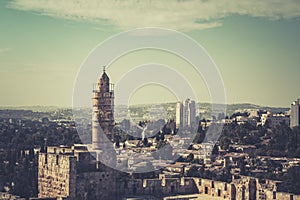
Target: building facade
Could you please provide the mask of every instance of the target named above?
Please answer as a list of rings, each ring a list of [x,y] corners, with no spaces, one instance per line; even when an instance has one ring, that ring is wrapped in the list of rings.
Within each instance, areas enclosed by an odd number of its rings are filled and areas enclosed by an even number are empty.
[[[291,104],[290,124],[291,129],[292,128],[296,126],[299,126],[300,124],[300,99],[299,99],[295,101]]]
[[[182,126],[183,122],[183,106],[182,102],[177,102],[176,107],[176,121],[175,119],[176,123],[176,128],[180,128]]]
[[[196,110],[196,106],[195,101],[188,99],[186,99],[183,104],[182,102],[177,102],[176,107],[176,128],[184,127],[188,127],[192,126],[195,122]]]
[[[275,128],[275,127],[283,124],[289,126],[290,124],[290,116],[286,114],[274,114],[269,113],[265,114],[262,114],[261,119],[261,125],[265,126],[266,125],[271,126],[269,127]]]

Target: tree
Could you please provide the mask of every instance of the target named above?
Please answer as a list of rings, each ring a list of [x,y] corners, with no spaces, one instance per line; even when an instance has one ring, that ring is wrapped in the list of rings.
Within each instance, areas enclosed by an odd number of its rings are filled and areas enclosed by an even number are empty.
[[[221,137],[220,141],[220,145],[223,150],[228,150],[230,146],[231,142],[231,141],[228,137],[224,136],[226,137]]]
[[[284,177],[283,181],[283,185],[284,191],[296,194],[296,195],[300,195],[300,181],[299,183],[300,177],[300,166],[294,166],[296,167],[291,167],[287,172],[287,173]]]
[[[194,155],[195,154],[191,153],[187,156],[187,162],[192,162],[194,159]]]
[[[195,166],[192,166],[187,172],[187,176],[190,177],[200,177],[200,175],[199,168]]]
[[[120,143],[118,139],[117,139],[115,144],[116,148],[120,148]]]
[[[241,176],[242,175],[246,175],[246,168],[245,164],[246,166],[244,158],[241,158],[238,162],[239,167],[240,171]]]
[[[31,161],[34,157],[34,150],[35,149],[31,148],[29,150],[29,158]]]
[[[148,139],[146,138],[144,138],[143,143],[144,146],[147,146],[148,144]]]
[[[219,153],[217,145],[214,145],[212,152],[212,155],[218,155]]]

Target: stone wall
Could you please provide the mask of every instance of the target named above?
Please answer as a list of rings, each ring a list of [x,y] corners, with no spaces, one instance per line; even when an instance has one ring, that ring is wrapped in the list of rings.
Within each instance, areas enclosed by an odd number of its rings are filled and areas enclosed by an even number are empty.
[[[216,181],[198,178],[194,178],[194,181],[198,189],[198,192],[201,194],[210,195],[208,196],[216,197],[220,197],[226,199],[234,199],[233,196],[235,196],[235,186],[232,184],[228,184],[230,183]]]
[[[161,199],[165,196],[170,196],[192,194],[197,194],[206,195],[213,198],[219,198],[233,200],[254,200],[258,199],[271,200],[277,199],[288,200],[300,200],[300,196],[280,192],[281,181],[261,180],[255,178],[244,176],[238,177],[234,177],[231,183],[222,182],[198,178],[191,178],[187,177],[177,178],[166,178],[165,174],[160,174],[159,178],[155,179],[127,179],[123,177],[118,177],[118,172],[100,163],[95,161],[94,157],[92,156],[83,149],[79,150],[78,149],[62,148],[48,148],[48,153],[40,153],[38,161],[38,198],[56,198],[72,200],[81,199],[79,200],[100,199],[120,199],[124,195],[154,195],[157,199]]]
[[[55,198],[59,197],[69,199],[115,199],[113,195],[116,193],[115,186],[115,177],[113,169],[108,168],[102,164],[97,165],[97,163],[89,158],[86,153],[81,153],[75,156],[68,152],[64,154],[57,150],[51,152],[52,148],[49,153],[39,153],[38,180],[38,197],[43,198]]]
[[[76,199],[84,200],[97,199],[117,199],[118,195],[116,191],[115,184],[115,179],[114,175],[111,171],[107,170],[109,171],[101,171],[89,172],[81,173],[77,174],[76,183]]]
[[[233,180],[233,183],[236,189],[236,198],[237,200],[242,199],[240,200],[244,199],[255,200],[259,198],[259,196],[257,190],[257,179],[250,177],[246,177],[242,176],[242,177]],[[232,198],[234,198],[233,196]]]
[[[181,194],[193,194],[198,193],[198,190],[193,179],[191,178],[164,178],[164,177],[160,179],[135,179],[127,181],[122,181],[118,183],[117,191],[118,190],[121,194],[128,195],[153,195],[157,197],[158,198],[162,198],[163,196]]]
[[[275,200],[273,199],[280,200],[300,200],[300,195],[295,195],[288,193],[279,192],[271,191],[267,191],[266,194],[266,200]]]
[[[75,198],[76,171],[76,159],[74,156],[55,154],[47,153],[49,154],[40,153],[38,161],[38,197],[62,197]]]

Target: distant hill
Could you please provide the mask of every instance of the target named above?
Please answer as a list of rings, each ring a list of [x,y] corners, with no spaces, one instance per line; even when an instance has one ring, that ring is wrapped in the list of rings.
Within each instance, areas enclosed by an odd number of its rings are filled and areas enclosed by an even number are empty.
[[[263,106],[247,103],[240,103],[238,104],[228,104],[226,109],[227,111],[227,115],[231,115],[235,112],[240,111],[252,110],[256,109],[259,110],[265,110],[269,111],[273,113],[278,113],[282,112],[283,113],[289,110],[290,108],[279,107],[275,107]],[[206,108],[210,113],[211,108],[211,104],[209,103],[200,103],[198,104],[199,108]]]
[[[42,106],[36,105],[38,106],[0,106],[0,110],[30,110],[34,112],[48,112],[57,111],[63,109],[71,109],[71,107],[66,107],[50,106]]]
[[[43,116],[50,116],[53,118],[57,118],[58,113],[66,113],[64,114],[72,118],[72,108],[68,107],[44,106],[26,106],[12,107],[0,106],[0,117],[14,117],[18,116],[22,118],[21,116],[28,118],[31,115],[42,116],[37,113],[43,113],[42,117]],[[175,118],[176,107],[176,103],[170,102],[171,103],[153,104],[146,104],[136,105],[130,106],[131,117],[138,119],[142,119],[149,116],[149,111],[151,111],[150,115],[166,115],[167,118]],[[255,109],[260,110],[266,110],[274,113],[287,112],[290,108],[277,107],[261,106],[253,104],[247,103],[242,103],[238,104],[230,104],[226,105],[227,109],[225,114],[230,117],[234,112],[251,110]],[[197,113],[201,113],[201,118],[210,118],[211,112],[211,103],[197,103]],[[126,118],[128,110],[126,105],[115,105],[115,116],[116,120],[120,120]],[[91,114],[91,108],[82,108],[81,111],[85,117],[89,118]],[[216,109],[216,113],[220,113],[223,109],[217,109],[224,106],[220,104],[215,104],[214,106]],[[19,112],[7,112],[11,110],[12,111],[17,111]],[[28,111],[34,112],[35,113],[26,112]],[[23,113],[19,111],[25,111]]]
[[[135,116],[133,117],[142,119],[143,116],[146,116],[150,109],[152,109],[158,106],[164,108],[167,113],[168,118],[173,118],[175,117],[176,107],[176,103],[163,103],[161,104],[145,104],[130,106],[130,110]],[[252,110],[265,110],[269,111],[273,113],[278,113],[282,112],[283,113],[289,110],[291,108],[275,107],[261,106],[253,104],[247,103],[242,103],[238,104],[230,104],[226,105],[226,115],[229,116],[236,112],[242,112]],[[198,103],[197,106],[197,113],[201,113],[201,118],[207,118],[207,119],[211,118],[211,110],[212,104],[210,103]],[[214,106],[216,113],[220,113],[224,111],[221,108],[225,105],[219,104],[214,104]],[[122,111],[123,113],[128,111],[126,106],[116,106],[116,110]],[[118,113],[116,113],[116,116],[118,116]],[[138,112],[138,117],[137,115]]]

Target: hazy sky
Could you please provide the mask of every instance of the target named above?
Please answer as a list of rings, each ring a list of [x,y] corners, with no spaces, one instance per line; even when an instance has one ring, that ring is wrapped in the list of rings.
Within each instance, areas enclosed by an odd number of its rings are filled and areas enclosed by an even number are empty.
[[[207,51],[218,67],[222,76],[226,90],[228,103],[239,103],[246,102],[263,105],[288,107],[292,101],[300,96],[299,82],[300,68],[300,1],[292,0],[241,1],[201,0],[108,0],[18,0],[12,1],[0,0],[0,105],[44,105],[71,106],[72,100],[73,84],[81,64],[95,46],[112,35],[134,28],[151,26],[174,29],[185,33],[201,44]],[[161,55],[159,59],[151,51],[144,51],[124,57],[118,61],[122,65],[135,63],[135,59],[143,62],[150,61],[149,58],[166,60],[171,55]],[[151,96],[145,96],[150,87],[144,87],[145,91],[139,90],[133,99],[138,103],[151,101]],[[113,77],[115,71],[111,69],[112,81],[117,82],[117,76]],[[169,94],[163,99],[170,100],[175,95]],[[159,98],[155,96],[154,100],[159,102]],[[203,96],[203,101],[210,100]],[[160,89],[158,94],[164,94]]]

